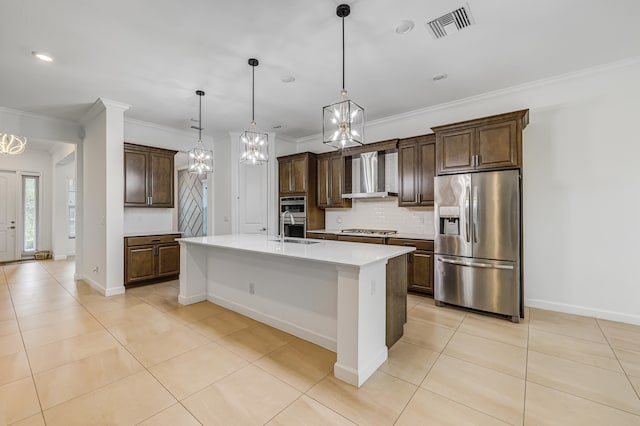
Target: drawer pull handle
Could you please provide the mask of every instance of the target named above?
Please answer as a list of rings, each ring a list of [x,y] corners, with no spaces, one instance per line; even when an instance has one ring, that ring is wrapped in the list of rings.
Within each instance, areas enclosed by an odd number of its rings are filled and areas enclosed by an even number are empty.
[[[151,241],[153,242],[159,242],[162,240],[158,239],[154,239],[154,240]]]

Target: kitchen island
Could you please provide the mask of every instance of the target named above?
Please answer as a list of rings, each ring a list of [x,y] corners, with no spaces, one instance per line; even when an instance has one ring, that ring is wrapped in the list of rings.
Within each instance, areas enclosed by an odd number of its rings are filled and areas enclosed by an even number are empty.
[[[387,358],[387,347],[385,343],[387,262],[400,260],[406,266],[405,255],[415,248],[331,241],[303,240],[284,242],[261,235],[222,235],[181,239],[182,248],[179,302],[185,305],[207,300],[337,352],[337,358],[334,370],[335,377],[359,387]]]

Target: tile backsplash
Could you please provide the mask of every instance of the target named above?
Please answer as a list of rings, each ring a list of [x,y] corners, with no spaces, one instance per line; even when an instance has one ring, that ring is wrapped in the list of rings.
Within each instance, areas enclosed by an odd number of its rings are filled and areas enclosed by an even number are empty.
[[[325,209],[325,228],[329,230],[339,230],[353,228],[380,229],[391,229],[403,233],[427,234],[432,236],[435,232],[433,207],[398,207],[396,197],[382,199],[353,199],[352,209]]]

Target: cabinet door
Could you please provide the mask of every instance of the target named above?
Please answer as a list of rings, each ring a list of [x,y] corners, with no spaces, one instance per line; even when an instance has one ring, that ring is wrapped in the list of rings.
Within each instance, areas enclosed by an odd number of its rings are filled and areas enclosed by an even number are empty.
[[[435,142],[421,142],[417,144],[417,149],[420,161],[419,162],[419,166],[416,170],[419,181],[418,201],[418,205],[425,206],[432,206],[434,203],[434,187],[435,165]]]
[[[347,235],[338,235],[337,238],[338,241],[354,242],[358,243],[381,244],[385,244],[385,238],[381,237],[363,237]]]
[[[291,176],[293,185],[292,186],[292,192],[296,193],[307,192],[307,159],[306,155],[304,156],[291,159]]]
[[[148,158],[145,152],[131,151],[124,150],[124,206],[144,206],[148,205],[147,180],[147,173],[148,167],[147,160]]]
[[[127,248],[127,272],[126,283],[129,284],[154,278],[156,274],[155,269],[155,245],[146,245],[144,246],[135,246]]]
[[[469,171],[474,169],[473,162],[473,158],[475,154],[475,137],[476,133],[474,128],[470,128],[448,132],[436,133],[437,153],[437,174],[455,173],[463,171]]]
[[[174,244],[160,245],[157,246],[157,255],[158,275],[159,277],[179,274],[180,270],[180,251],[179,244],[175,243]]]
[[[155,153],[149,153],[149,170],[148,179],[150,201],[150,205],[154,207],[159,207],[174,208],[174,157]]]
[[[476,150],[477,160],[476,170],[481,169],[497,169],[519,167],[518,155],[517,132],[517,124],[515,120],[505,122],[486,125],[478,127],[476,131]]]
[[[330,186],[330,161],[329,157],[325,156],[319,156],[317,162],[318,185],[317,206],[323,208],[329,206],[329,202],[330,198],[329,196]]]
[[[344,161],[342,156],[330,157],[330,180],[329,203],[330,207],[341,207],[344,205],[342,196],[344,185]]]
[[[282,194],[290,193],[292,191],[291,178],[291,159],[286,159],[284,160],[279,160],[279,192]]]
[[[398,155],[398,171],[399,175],[398,186],[398,206],[413,206],[417,205],[418,184],[418,177],[416,173],[418,169],[418,155],[416,155],[417,147],[415,143],[405,145],[399,144]]]
[[[411,254],[411,258],[409,268],[408,290],[415,291],[427,294],[433,294],[433,253],[424,251],[415,251]]]

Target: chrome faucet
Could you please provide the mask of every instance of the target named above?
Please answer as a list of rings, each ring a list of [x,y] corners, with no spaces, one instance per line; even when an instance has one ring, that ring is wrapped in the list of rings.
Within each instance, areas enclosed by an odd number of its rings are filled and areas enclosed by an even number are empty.
[[[288,211],[284,211],[281,215],[280,224],[280,239],[281,243],[284,243],[285,234],[284,229],[284,222],[286,214],[289,214],[291,219],[291,224],[295,226],[295,220],[293,214],[287,210]]]

